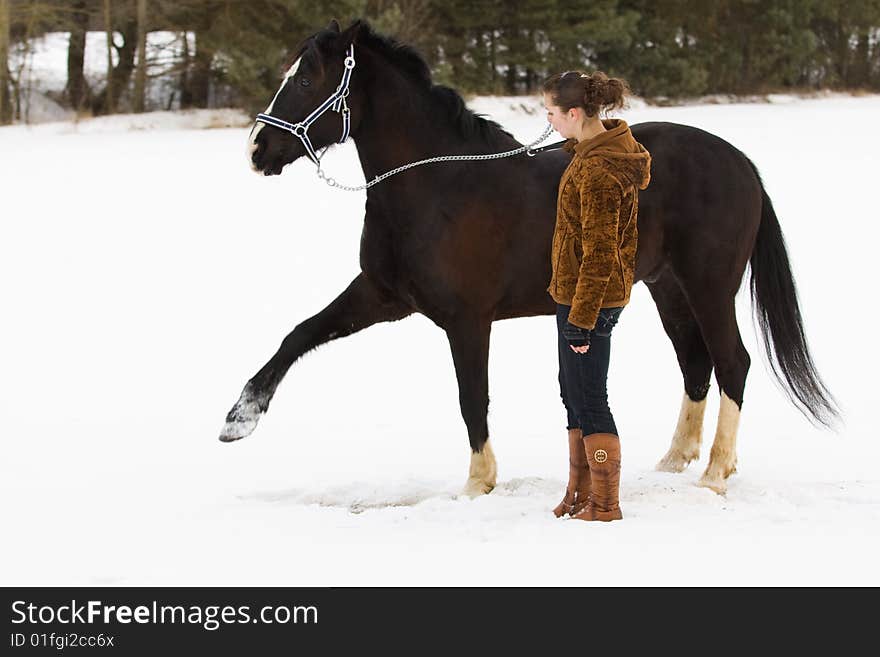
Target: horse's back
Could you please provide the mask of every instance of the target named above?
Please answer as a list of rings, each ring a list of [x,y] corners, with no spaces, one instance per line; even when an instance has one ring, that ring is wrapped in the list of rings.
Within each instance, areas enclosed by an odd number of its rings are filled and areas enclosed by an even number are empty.
[[[668,264],[681,264],[699,254],[715,251],[715,245],[726,243],[743,243],[742,253],[726,250],[737,269],[751,251],[761,214],[761,185],[747,157],[737,148],[722,138],[697,127],[669,122],[646,122],[631,126],[634,137],[652,154],[651,183],[639,196],[639,248],[636,279],[649,279]]]
[[[651,183],[641,196],[676,199],[696,197],[705,200],[705,192],[720,188],[752,192],[756,189],[760,190],[760,184],[746,156],[737,148],[722,138],[697,127],[669,122],[648,122],[632,125],[633,136],[652,154]]]

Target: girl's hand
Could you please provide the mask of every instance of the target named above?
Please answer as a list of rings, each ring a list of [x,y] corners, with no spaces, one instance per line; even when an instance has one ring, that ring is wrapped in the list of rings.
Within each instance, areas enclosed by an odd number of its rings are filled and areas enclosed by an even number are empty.
[[[589,330],[574,325],[567,321],[562,328],[562,332],[563,336],[568,342],[573,351],[580,354],[586,353],[589,348],[591,334]]]

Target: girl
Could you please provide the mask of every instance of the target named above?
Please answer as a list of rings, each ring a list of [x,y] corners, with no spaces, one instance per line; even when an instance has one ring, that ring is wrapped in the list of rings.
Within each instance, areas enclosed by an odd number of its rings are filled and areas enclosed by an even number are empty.
[[[557,305],[560,393],[567,413],[569,452],[569,481],[564,498],[553,512],[558,518],[567,513],[574,519],[610,521],[623,518],[619,505],[620,442],[607,399],[607,385],[611,332],[629,299],[634,276],[637,235],[638,190],[647,188],[650,178],[650,153],[634,138],[625,120],[599,118],[599,112],[621,107],[629,90],[625,82],[598,71],[590,75],[575,70],[550,77],[543,85],[543,99],[550,123],[567,141],[563,148],[573,156],[559,183],[556,224],[551,255],[552,276],[547,290]]]

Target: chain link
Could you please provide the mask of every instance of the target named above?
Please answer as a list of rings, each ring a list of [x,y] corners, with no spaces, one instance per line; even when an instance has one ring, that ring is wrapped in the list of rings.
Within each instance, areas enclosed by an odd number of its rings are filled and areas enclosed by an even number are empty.
[[[335,178],[326,176],[321,167],[320,157],[317,166],[317,175],[330,186],[347,191],[357,191],[368,188],[380,182],[386,178],[413,167],[434,162],[447,161],[474,160],[487,160],[508,157],[529,151],[548,137],[553,129],[552,125],[548,124],[547,128],[541,136],[532,143],[510,151],[492,154],[470,155],[451,155],[441,156],[425,159],[404,165],[376,177],[370,182],[357,186],[351,186],[343,185],[335,180]]]

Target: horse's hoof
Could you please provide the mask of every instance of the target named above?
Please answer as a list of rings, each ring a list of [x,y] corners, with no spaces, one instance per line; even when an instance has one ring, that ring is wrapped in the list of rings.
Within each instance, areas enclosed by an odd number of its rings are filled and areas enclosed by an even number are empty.
[[[473,478],[469,478],[461,494],[471,498],[475,498],[489,493],[494,489],[494,485],[484,480]]]
[[[727,491],[727,478],[735,471],[736,463],[736,458],[725,460],[717,457],[711,459],[700,479],[698,483],[699,486],[708,488],[721,495],[725,495]]]
[[[253,432],[257,424],[257,420],[253,420],[245,422],[227,422],[224,426],[219,437],[220,442],[232,442],[248,436]]]
[[[679,452],[670,451],[655,465],[655,470],[664,472],[679,473],[684,471],[692,460],[699,457],[687,457]]]
[[[727,492],[727,484],[726,480],[719,478],[708,477],[705,474],[697,483],[698,486],[707,488],[720,495],[724,496]]]
[[[218,439],[223,442],[232,442],[248,436],[255,430],[261,416],[262,412],[259,406],[256,402],[248,402],[244,403],[238,402],[227,415],[226,422]]]
[[[490,443],[487,438],[480,452],[471,452],[471,459],[468,479],[462,494],[472,498],[489,493],[496,486],[497,470],[497,463]]]

